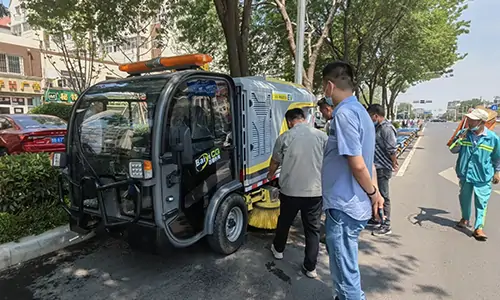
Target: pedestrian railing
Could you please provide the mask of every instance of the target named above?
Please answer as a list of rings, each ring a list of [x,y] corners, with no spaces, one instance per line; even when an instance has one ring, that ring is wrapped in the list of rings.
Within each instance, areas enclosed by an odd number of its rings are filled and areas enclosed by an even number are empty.
[[[418,135],[419,128],[401,128],[396,131],[398,131],[397,142],[397,157],[399,157],[407,148]]]

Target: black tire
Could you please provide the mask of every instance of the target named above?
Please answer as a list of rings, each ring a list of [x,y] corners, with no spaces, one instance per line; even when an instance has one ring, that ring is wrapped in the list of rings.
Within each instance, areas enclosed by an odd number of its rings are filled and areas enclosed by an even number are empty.
[[[207,236],[208,243],[213,250],[221,254],[228,255],[233,253],[239,249],[245,242],[248,224],[248,209],[244,199],[241,195],[235,194],[231,194],[223,200],[218,209],[215,217],[214,226],[214,231],[212,235]],[[237,230],[240,225],[235,225],[237,231],[239,231],[236,238],[231,241],[226,232],[226,224],[230,213],[239,215],[238,209],[240,210],[242,219],[241,230]]]
[[[0,157],[3,156],[8,155],[7,149],[4,148],[0,148]]]

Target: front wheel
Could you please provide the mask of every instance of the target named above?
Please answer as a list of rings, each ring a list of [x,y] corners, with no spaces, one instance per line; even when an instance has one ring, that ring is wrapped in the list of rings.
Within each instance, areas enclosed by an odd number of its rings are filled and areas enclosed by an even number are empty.
[[[223,200],[217,211],[214,223],[214,230],[213,234],[207,237],[208,242],[212,249],[217,252],[226,255],[233,253],[241,247],[245,241],[248,222],[248,213],[247,206],[243,197],[237,194],[231,194]]]

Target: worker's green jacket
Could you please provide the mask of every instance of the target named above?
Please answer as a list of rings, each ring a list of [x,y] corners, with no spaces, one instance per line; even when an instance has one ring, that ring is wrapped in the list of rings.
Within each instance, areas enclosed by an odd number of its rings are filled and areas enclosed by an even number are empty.
[[[491,182],[495,172],[500,172],[500,139],[494,132],[485,128],[481,134],[476,135],[468,129],[466,135],[462,140],[457,137],[467,129],[460,131],[450,147],[451,152],[459,154],[456,164],[455,170],[459,179],[471,183],[484,183]]]

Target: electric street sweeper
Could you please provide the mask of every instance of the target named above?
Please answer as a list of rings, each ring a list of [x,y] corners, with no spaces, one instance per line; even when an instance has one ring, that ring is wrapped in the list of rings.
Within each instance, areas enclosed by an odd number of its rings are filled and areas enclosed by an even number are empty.
[[[205,54],[175,56],[121,65],[119,69],[131,75],[124,79],[108,80],[90,87],[80,95],[73,108],[66,138],[66,152],[52,154],[52,166],[60,169],[59,187],[61,204],[70,217],[70,228],[82,235],[94,231],[118,234],[126,238],[132,247],[161,249],[165,246],[186,247],[206,237],[211,247],[219,253],[230,254],[237,250],[244,242],[248,225],[271,230],[276,227],[279,210],[277,177],[269,182],[266,178],[275,139],[288,128],[284,116],[286,111],[293,108],[303,108],[312,127],[315,96],[301,86],[285,82],[258,77],[233,78],[201,69],[213,59]]]

